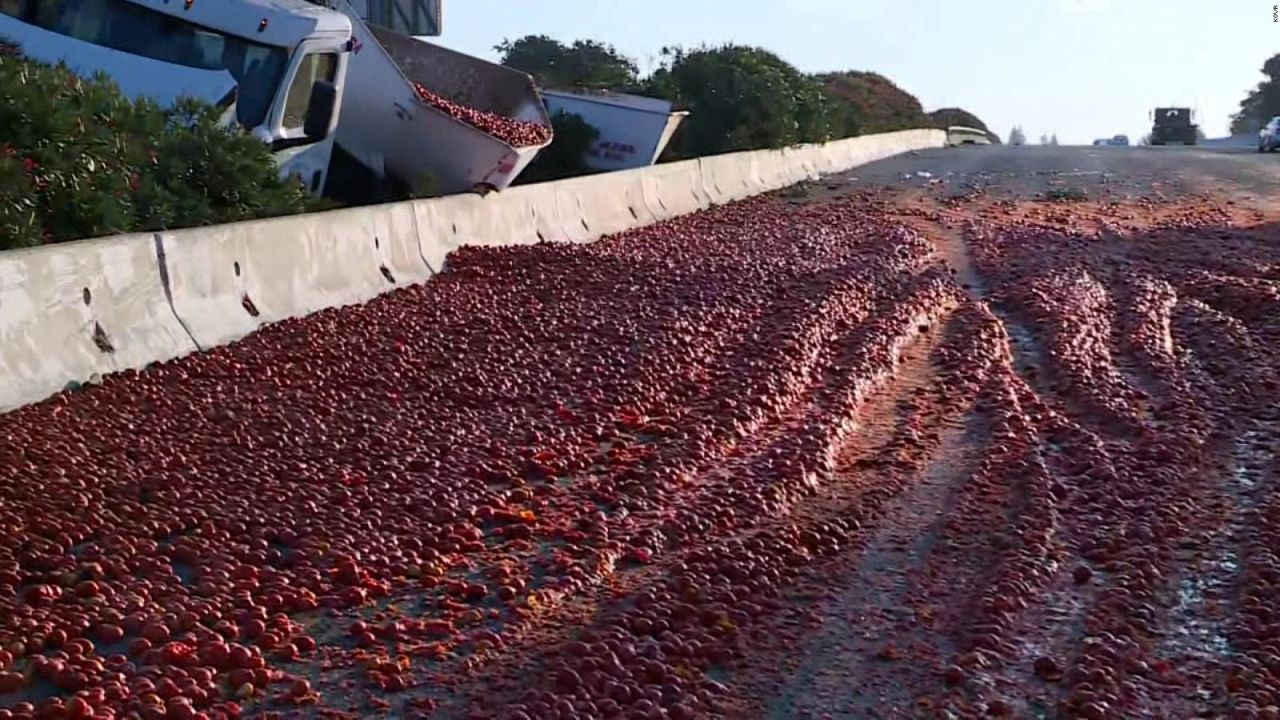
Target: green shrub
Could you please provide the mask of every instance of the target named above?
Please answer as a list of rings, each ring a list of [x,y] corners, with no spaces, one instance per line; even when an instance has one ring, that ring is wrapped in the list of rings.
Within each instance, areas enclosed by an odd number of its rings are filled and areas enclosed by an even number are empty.
[[[677,48],[663,50],[668,60],[645,83],[643,93],[668,99],[692,112],[664,152],[664,159],[677,159],[744,150],[778,148],[805,142],[822,142],[830,139],[829,106],[821,84],[769,51],[759,48],[734,45],[688,51]]]
[[[828,101],[832,107],[832,124],[836,137],[845,137],[927,127],[931,124],[918,99],[878,73],[858,71],[819,74],[816,78],[822,84]]]
[[[974,128],[984,132],[992,144],[1001,144],[1001,139],[991,131],[981,119],[966,110],[959,108],[942,108],[930,112],[928,116],[934,128],[945,130],[953,126],[960,126]]]
[[[218,108],[188,100],[166,110],[149,101],[131,101],[107,77],[80,78],[62,66],[55,67],[21,58],[12,46],[0,49],[0,249],[134,231],[145,231],[211,224],[300,212],[310,208],[311,200],[300,183],[282,179],[267,147],[258,140],[220,125]]]
[[[638,82],[638,68],[633,60],[621,54],[611,45],[589,40],[580,40],[565,44],[545,35],[528,35],[514,40],[506,40],[493,48],[502,55],[501,64],[529,73],[543,87],[568,89],[619,90],[632,87]]]
[[[1240,102],[1240,110],[1231,117],[1230,133],[1234,135],[1255,133],[1274,116],[1280,114],[1280,52],[1268,58],[1261,68],[1261,72],[1266,78]]]

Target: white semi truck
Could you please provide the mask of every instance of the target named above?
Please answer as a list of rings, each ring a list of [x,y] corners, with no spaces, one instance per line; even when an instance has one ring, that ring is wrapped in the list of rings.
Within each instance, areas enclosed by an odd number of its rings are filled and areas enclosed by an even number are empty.
[[[481,111],[551,126],[530,76],[366,23],[371,14],[391,16],[388,0],[360,0],[360,10],[342,0],[323,0],[323,5],[303,0],[0,0],[0,38],[16,42],[27,56],[49,62],[63,62],[79,74],[106,73],[131,97],[149,97],[167,105],[186,95],[225,107],[226,119],[271,146],[284,174],[298,178],[312,191],[354,201],[385,200],[411,194],[449,194],[483,186],[504,189],[548,142],[517,148],[424,102],[414,83],[419,83],[441,97]],[[432,22],[439,27],[438,2]]]

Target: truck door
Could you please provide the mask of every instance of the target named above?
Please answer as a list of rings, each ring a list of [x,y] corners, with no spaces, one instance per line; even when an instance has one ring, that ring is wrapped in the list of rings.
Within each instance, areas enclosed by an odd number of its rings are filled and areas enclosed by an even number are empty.
[[[318,194],[323,188],[332,153],[347,59],[345,46],[326,41],[308,40],[299,46],[285,79],[283,97],[277,99],[277,106],[273,116],[272,145],[284,175],[299,178],[312,193]],[[323,138],[309,137],[305,133],[308,116],[313,110],[312,103],[316,101],[313,91],[317,83],[327,83],[336,89],[332,116]]]

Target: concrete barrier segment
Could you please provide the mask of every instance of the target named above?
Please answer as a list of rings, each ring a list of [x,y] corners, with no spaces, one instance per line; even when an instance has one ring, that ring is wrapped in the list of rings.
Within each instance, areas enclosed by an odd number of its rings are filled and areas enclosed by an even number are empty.
[[[195,351],[198,347],[173,311],[157,255],[158,243],[153,234],[132,234],[0,253],[0,412],[40,400],[62,390],[122,370],[133,369]]]

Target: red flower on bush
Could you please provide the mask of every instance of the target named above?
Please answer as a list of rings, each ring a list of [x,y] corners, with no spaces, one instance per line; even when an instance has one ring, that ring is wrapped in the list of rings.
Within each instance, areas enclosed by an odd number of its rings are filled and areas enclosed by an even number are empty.
[[[24,171],[28,174],[31,174],[40,168],[39,163],[30,158],[23,158]]]

